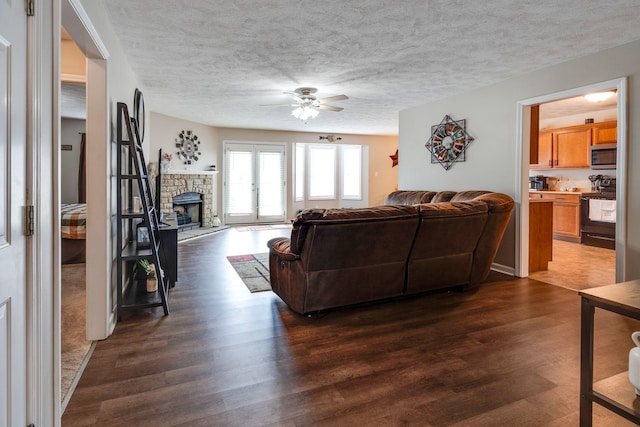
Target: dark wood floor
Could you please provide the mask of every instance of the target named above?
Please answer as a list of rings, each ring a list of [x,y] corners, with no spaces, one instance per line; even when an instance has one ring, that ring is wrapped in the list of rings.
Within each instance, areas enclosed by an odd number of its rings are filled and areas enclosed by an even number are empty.
[[[62,425],[193,426],[415,425],[420,426],[577,426],[579,402],[579,297],[577,292],[530,279],[515,279],[495,273],[477,292],[451,292],[333,312],[312,319],[294,314],[271,292],[250,294],[227,261],[225,256],[265,252],[268,238],[290,234],[289,230],[239,232],[233,229],[181,243],[179,282],[170,295],[171,314],[164,318],[160,309],[128,313],[109,339],[99,342],[64,415]],[[640,330],[640,323],[598,310],[596,317],[596,380],[626,370],[631,331]],[[594,426],[631,425],[595,405]]]

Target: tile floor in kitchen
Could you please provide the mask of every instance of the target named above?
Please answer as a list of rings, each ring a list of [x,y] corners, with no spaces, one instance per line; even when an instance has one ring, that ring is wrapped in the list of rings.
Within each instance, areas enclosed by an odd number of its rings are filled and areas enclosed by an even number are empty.
[[[615,250],[590,246],[558,240],[553,240],[553,261],[549,262],[548,270],[539,271],[529,274],[530,278],[574,290],[578,290],[607,285],[615,283]]]

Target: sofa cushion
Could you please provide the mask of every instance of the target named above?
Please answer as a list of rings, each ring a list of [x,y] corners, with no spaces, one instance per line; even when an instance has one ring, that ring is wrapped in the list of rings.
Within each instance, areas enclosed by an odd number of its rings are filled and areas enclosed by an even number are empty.
[[[505,194],[487,191],[463,191],[455,194],[451,199],[452,202],[473,200],[486,202],[489,212],[495,213],[498,212],[511,212],[514,206],[514,202],[513,199]]]
[[[336,209],[310,209],[302,211],[297,217],[293,224],[290,247],[291,252],[298,255],[301,254],[308,231],[308,227],[313,224],[334,223],[344,223],[368,221],[376,221],[407,217],[417,217],[418,213],[418,209],[412,206],[396,205],[382,206],[363,208],[356,208],[350,209],[346,208]]]
[[[399,204],[402,205],[409,205],[425,203],[429,203],[433,197],[437,193],[432,191],[419,191],[399,190],[391,193],[386,197],[385,205]]]

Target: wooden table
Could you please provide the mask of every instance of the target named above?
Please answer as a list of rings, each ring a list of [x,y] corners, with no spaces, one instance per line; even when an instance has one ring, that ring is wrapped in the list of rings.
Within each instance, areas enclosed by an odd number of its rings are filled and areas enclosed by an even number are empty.
[[[580,379],[580,427],[588,427],[592,426],[592,406],[595,402],[640,426],[640,399],[636,398],[635,391],[628,378],[628,372],[626,371],[593,384],[594,351],[594,323],[595,307],[635,319],[640,320],[640,279],[622,283],[580,291],[581,299],[581,356]]]

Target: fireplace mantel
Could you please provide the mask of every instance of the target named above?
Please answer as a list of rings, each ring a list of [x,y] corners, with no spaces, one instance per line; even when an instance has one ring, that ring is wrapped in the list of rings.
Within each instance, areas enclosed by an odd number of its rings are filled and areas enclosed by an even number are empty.
[[[202,194],[202,215],[201,219],[202,227],[209,227],[213,226],[214,176],[218,171],[177,170],[170,170],[166,173],[162,174],[160,201],[160,208],[161,212],[173,212],[173,197],[186,192],[195,192]]]
[[[181,170],[174,169],[170,169],[165,173],[162,174],[165,175],[215,175],[219,172],[217,171],[199,170],[195,170],[179,169]]]

